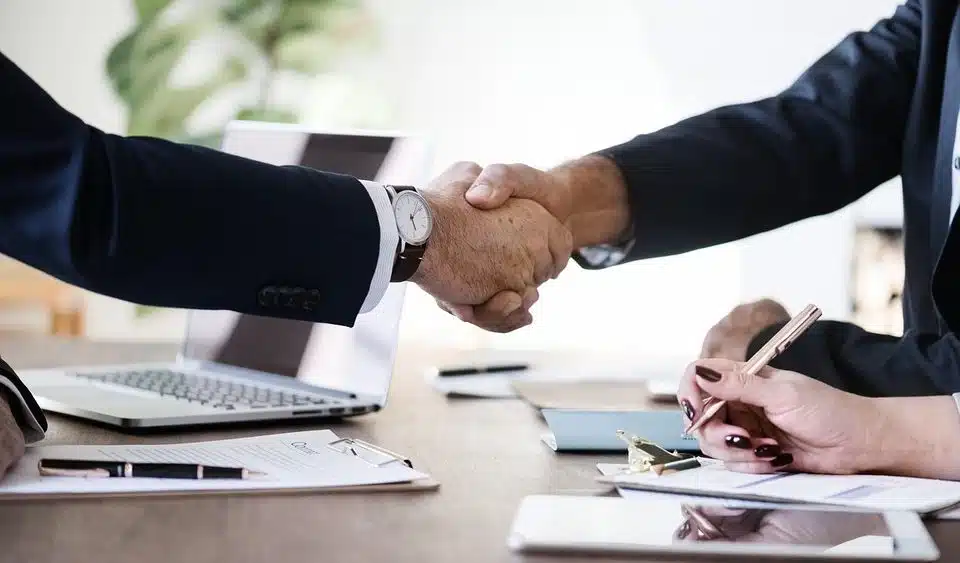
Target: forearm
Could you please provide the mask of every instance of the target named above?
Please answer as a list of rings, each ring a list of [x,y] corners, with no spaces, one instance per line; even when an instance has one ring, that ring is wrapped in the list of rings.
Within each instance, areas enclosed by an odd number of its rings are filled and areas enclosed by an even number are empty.
[[[910,397],[880,398],[872,400],[880,413],[879,419],[883,421],[881,428],[863,428],[876,437],[872,461],[866,466],[868,471],[906,476],[952,480],[960,480],[960,414],[952,396],[933,396],[929,397]]]
[[[630,227],[630,203],[624,178],[620,170],[612,160],[601,156],[587,156],[559,166],[549,171],[570,193],[571,214],[567,223],[573,236],[573,249],[594,245],[612,243],[622,236]]]

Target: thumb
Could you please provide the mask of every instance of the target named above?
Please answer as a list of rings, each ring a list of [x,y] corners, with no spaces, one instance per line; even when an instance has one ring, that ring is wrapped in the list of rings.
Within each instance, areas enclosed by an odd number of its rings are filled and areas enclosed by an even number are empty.
[[[768,407],[775,401],[782,400],[783,379],[777,377],[778,370],[771,368],[764,368],[761,372],[763,376],[751,374],[744,371],[745,363],[722,359],[702,359],[692,363],[689,369],[695,374],[697,386],[713,397],[727,401],[734,401],[758,407]]]
[[[482,209],[494,209],[501,206],[511,197],[531,199],[543,205],[546,203],[542,183],[537,177],[541,173],[530,167],[520,164],[507,165],[503,164],[493,164],[485,167],[468,190],[466,194],[467,201],[475,207]]]

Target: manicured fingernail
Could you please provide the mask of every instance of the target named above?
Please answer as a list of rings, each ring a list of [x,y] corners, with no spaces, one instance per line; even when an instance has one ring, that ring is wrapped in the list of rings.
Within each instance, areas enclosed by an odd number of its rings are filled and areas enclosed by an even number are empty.
[[[681,540],[686,538],[690,534],[691,528],[689,521],[685,521],[682,525],[678,530],[676,537]]]
[[[776,445],[771,445],[762,445],[756,448],[754,452],[757,457],[766,458],[774,458],[781,454],[781,450],[780,446]]]
[[[490,186],[486,184],[476,184],[469,189],[468,192],[471,196],[482,198],[486,198],[492,196],[492,190]]]
[[[699,376],[707,380],[707,381],[715,383],[720,381],[722,377],[720,373],[710,368],[700,365],[695,366],[695,373]]]
[[[788,465],[793,462],[793,458],[792,454],[788,453],[784,453],[777,456],[770,462],[773,467],[780,467]]]
[[[680,403],[681,408],[686,418],[692,422],[696,415],[696,411],[695,411],[688,399],[683,399]]]
[[[729,435],[725,437],[725,442],[728,446],[740,449],[751,449],[751,444],[750,440],[742,436],[736,435]]]

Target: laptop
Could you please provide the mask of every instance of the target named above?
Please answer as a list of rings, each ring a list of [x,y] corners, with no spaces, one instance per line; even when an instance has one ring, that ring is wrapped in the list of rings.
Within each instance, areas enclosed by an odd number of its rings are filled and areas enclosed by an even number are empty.
[[[188,310],[184,337],[178,358],[170,363],[79,367],[22,371],[21,375],[43,409],[132,430],[235,422],[355,416],[384,408],[393,371],[405,285],[392,283],[376,308],[358,316],[354,327],[263,317],[216,310]],[[223,151],[274,164],[299,164],[370,180],[418,185],[423,183],[428,161],[424,142],[414,137],[391,133],[355,131],[311,131],[297,126],[242,122],[234,122],[227,128],[222,146]]]

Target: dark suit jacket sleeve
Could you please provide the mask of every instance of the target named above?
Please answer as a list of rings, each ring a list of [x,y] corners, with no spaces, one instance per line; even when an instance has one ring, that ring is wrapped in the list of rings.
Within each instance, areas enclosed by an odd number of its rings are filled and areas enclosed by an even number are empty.
[[[0,252],[70,283],[95,292],[138,303],[171,307],[233,310],[237,312],[352,325],[366,295],[378,259],[379,226],[375,209],[366,189],[356,179],[300,167],[277,167],[207,149],[150,138],[126,138],[101,132],[63,109],[9,59],[0,54],[0,242]]]
[[[792,86],[776,96],[750,103],[720,108],[599,152],[617,163],[626,180],[632,213],[634,241],[624,259],[629,260],[674,254],[734,240],[843,207],[899,173],[905,126],[918,68],[921,15],[918,1],[909,1],[869,31],[852,34],[812,65]],[[577,259],[585,267],[592,267],[585,260]]]
[[[770,366],[799,372],[844,390],[866,396],[918,396],[951,394],[960,391],[957,375],[960,371],[960,340],[952,332],[942,336],[920,334],[908,331],[902,338],[868,332],[853,324],[834,321],[820,321],[815,324],[778,358],[771,362]],[[748,349],[748,357],[757,351],[783,325],[775,325],[764,330],[754,338]]]

